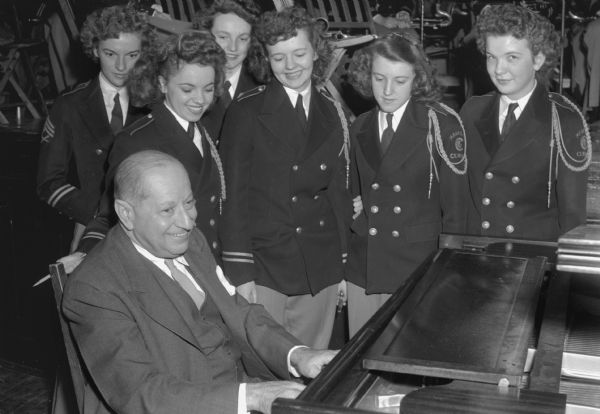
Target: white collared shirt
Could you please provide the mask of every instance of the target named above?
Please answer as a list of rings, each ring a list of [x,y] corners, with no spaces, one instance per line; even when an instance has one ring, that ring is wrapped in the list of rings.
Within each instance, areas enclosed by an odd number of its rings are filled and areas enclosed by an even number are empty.
[[[409,98],[403,105],[393,112],[392,125],[394,131],[396,131],[405,111],[407,106],[410,100]],[[385,112],[379,111],[379,117],[378,115],[379,125],[379,139],[381,142],[383,132],[387,127],[387,121],[386,117],[387,113]]]
[[[132,240],[131,240],[134,247],[141,255],[149,260],[155,265],[164,273],[173,280],[171,273],[165,263],[165,259],[156,257],[142,246]],[[192,282],[199,291],[204,292],[197,283],[187,269],[188,263],[184,256],[180,256],[173,259],[175,267],[186,275]],[[244,414],[248,413],[246,401],[246,383],[240,383],[238,394],[238,414]],[[217,264],[216,271],[217,275],[220,281],[231,296],[235,295],[236,292],[235,287],[230,284],[225,277],[221,268]],[[288,371],[294,376],[299,377],[299,373],[297,371],[291,364],[291,355],[293,351],[304,346],[294,346],[288,351],[287,360]]]
[[[302,96],[304,109],[305,111],[307,121],[308,120],[311,95],[311,87],[309,83],[309,86],[304,90],[300,92],[300,93],[292,89],[288,88],[284,86],[284,89],[290,100],[292,104],[292,107],[295,107],[299,94],[303,95]]]
[[[105,109],[107,114],[107,118],[110,124],[112,116],[112,112],[114,107],[114,100],[116,93],[119,93],[119,99],[121,106],[123,117],[123,122],[125,126],[128,111],[129,99],[127,89],[127,87],[117,88],[108,82],[102,72],[100,72],[99,77],[99,83],[103,98]]]
[[[140,254],[149,260],[154,264],[168,276],[173,279],[170,271],[165,263],[165,259],[157,257],[138,244],[133,241],[133,245]],[[198,285],[196,281],[186,268],[190,266],[184,256],[180,256],[173,259],[175,267],[187,276],[193,284],[200,292],[204,293],[203,289]],[[235,295],[235,287],[228,282],[221,268],[217,264],[216,273],[218,278],[229,294],[231,296]]]
[[[196,123],[194,123],[194,134],[193,143],[198,149],[201,155],[204,156],[203,152],[202,143],[202,137]],[[187,130],[190,122],[184,119],[177,114],[165,100],[164,104],[169,111],[173,114],[175,118],[187,134]]]
[[[532,95],[532,94],[536,87],[538,81],[536,81],[531,91],[527,94],[521,98],[515,101],[511,100],[506,95],[502,95],[499,102],[499,132],[501,133],[504,122],[508,113],[508,107],[510,103],[518,103],[518,107],[514,111],[515,119],[518,120],[528,102]]]
[[[230,82],[230,86],[229,89],[224,91],[224,93],[229,93],[229,94],[232,100],[233,99],[238,85],[241,73],[242,65],[240,65],[232,75],[228,78],[225,80]]]

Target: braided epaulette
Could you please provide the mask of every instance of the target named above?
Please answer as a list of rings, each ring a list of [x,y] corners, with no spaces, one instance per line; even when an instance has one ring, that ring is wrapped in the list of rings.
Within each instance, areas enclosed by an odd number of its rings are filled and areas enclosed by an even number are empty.
[[[462,175],[466,174],[467,168],[467,150],[466,135],[462,121],[458,114],[450,107],[442,103],[428,105],[428,130],[426,142],[430,156],[430,168],[428,194],[428,198],[430,198],[434,173],[437,180],[439,181],[439,174],[433,155],[433,148],[435,147],[437,153],[450,169],[453,172],[458,175]],[[450,155],[444,146],[444,139],[441,135],[441,131],[439,119],[437,113],[447,116],[454,117],[458,122],[461,130],[450,134],[447,140],[449,144],[454,147]]]
[[[567,98],[557,93],[549,93],[548,96],[551,102],[552,110],[552,127],[550,147],[550,164],[548,174],[548,184],[547,205],[550,209],[552,182],[552,165],[555,164],[555,176],[558,176],[559,158],[565,166],[565,167],[574,172],[581,172],[586,170],[590,165],[592,158],[592,144],[588,126],[583,115],[577,106]],[[568,148],[563,136],[560,116],[557,106],[567,109],[578,116],[581,122],[581,128],[576,134],[577,139],[573,141],[584,151],[577,151],[573,152],[573,148]]]
[[[333,97],[325,88],[318,88],[319,93],[333,104],[338,114],[342,128],[344,137],[342,147],[340,150],[340,154],[343,153],[346,161],[346,189],[349,189],[350,182],[350,140],[349,127],[348,122],[342,107],[340,103],[336,100]]]

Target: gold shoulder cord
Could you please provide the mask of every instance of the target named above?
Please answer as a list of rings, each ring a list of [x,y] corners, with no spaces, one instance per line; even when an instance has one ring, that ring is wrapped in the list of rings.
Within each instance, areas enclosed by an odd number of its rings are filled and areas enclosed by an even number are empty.
[[[219,214],[222,215],[222,202],[226,200],[226,187],[223,167],[222,162],[218,153],[217,149],[206,128],[202,127],[204,131],[206,138],[210,148],[210,152],[219,172],[220,184],[219,210]]]
[[[428,112],[429,125],[427,137],[427,145],[430,156],[430,169],[429,178],[428,199],[430,198],[434,173],[439,183],[439,174],[434,159],[433,152],[434,138],[432,135],[432,125],[435,138],[435,146],[438,153],[451,170],[456,174],[463,175],[467,172],[466,141],[466,135],[462,121],[455,111],[443,103],[438,103],[441,107],[456,118],[460,125],[463,134],[464,142],[464,149],[463,156],[455,162],[452,162],[449,158],[444,148],[438,117],[434,110],[431,107]],[[464,169],[459,169],[457,165],[464,162]]]
[[[565,145],[556,103],[552,100],[552,129],[550,145],[550,162],[548,176],[547,208],[550,208],[552,181],[552,170],[553,158],[556,158],[555,165],[555,176],[558,176],[558,158],[560,158],[568,169],[574,172],[582,172],[588,168],[592,159],[592,146],[591,139],[588,127],[584,117],[575,104],[566,98],[562,97],[565,102],[579,115],[584,129],[586,144],[586,155],[581,166],[575,165],[582,162],[574,158],[568,151]],[[556,156],[554,156],[554,146],[557,152]]]
[[[321,95],[327,99],[332,102],[337,111],[341,124],[343,130],[344,140],[343,144],[338,155],[338,156],[343,153],[346,160],[346,189],[349,189],[350,155],[350,143],[349,130],[348,123],[340,103],[338,101],[324,93],[321,92]]]

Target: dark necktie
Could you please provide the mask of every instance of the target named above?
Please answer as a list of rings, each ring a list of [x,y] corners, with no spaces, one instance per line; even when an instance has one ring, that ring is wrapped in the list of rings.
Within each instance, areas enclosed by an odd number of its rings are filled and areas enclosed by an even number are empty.
[[[205,294],[196,288],[193,283],[189,278],[189,277],[179,270],[176,267],[172,259],[165,259],[164,261],[170,272],[173,278],[192,299],[196,305],[198,309],[200,309],[205,299]]]
[[[381,139],[381,155],[385,154],[390,145],[394,135],[393,122],[393,114],[389,112],[386,116],[387,125],[382,134]]]
[[[195,132],[195,125],[193,122],[189,122],[187,132],[188,137],[193,141],[194,140]]]
[[[305,111],[303,103],[303,99],[301,94],[298,94],[298,97],[296,102],[295,109],[296,112],[301,125],[304,131],[306,131],[307,127],[307,120]]]
[[[231,96],[229,92],[229,87],[230,89],[231,85],[230,81],[225,81],[223,87],[224,88],[223,93],[221,97],[221,100],[225,108],[229,106],[232,101]]]
[[[118,133],[123,127],[123,114],[121,106],[119,97],[119,93],[116,93],[114,99],[114,106],[111,115],[110,127],[114,134]]]
[[[506,117],[503,124],[500,136],[501,143],[505,140],[513,126],[516,122],[516,117],[514,113],[515,109],[518,107],[518,103],[509,103],[508,109]]]

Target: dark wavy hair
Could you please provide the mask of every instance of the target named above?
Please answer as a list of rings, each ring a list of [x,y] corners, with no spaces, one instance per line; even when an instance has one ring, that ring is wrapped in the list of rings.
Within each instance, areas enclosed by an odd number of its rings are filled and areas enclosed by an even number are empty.
[[[195,64],[213,67],[215,71],[215,96],[220,96],[223,92],[225,53],[216,42],[211,34],[205,31],[198,31],[194,30],[170,37],[156,55],[138,59],[129,76],[128,87],[132,106],[143,106],[162,101],[164,96],[160,89],[158,77],[162,76],[167,80],[185,64]]]
[[[193,18],[192,21],[194,29],[200,29],[211,30],[214,19],[217,14],[227,14],[231,13],[236,15],[247,22],[251,25],[255,24],[258,17],[261,13],[260,7],[251,0],[215,0],[213,4],[208,8],[199,10]]]
[[[545,57],[545,62],[536,74],[537,80],[546,85],[552,70],[558,64],[563,43],[560,35],[549,20],[525,7],[509,4],[491,5],[484,7],[476,22],[477,38],[477,46],[482,53],[486,54],[486,40],[488,36],[499,36],[510,35],[518,39],[526,39],[534,57],[541,52]]]
[[[422,48],[413,34],[409,32],[398,32],[389,34],[376,40],[354,53],[347,73],[350,84],[363,96],[369,98],[373,98],[371,73],[373,59],[377,55],[396,62],[404,62],[412,65],[415,75],[411,90],[411,96],[415,101],[429,103],[437,101],[442,98],[442,90],[435,76],[435,70],[429,62]]]
[[[254,27],[262,11],[258,5],[252,0],[215,0],[213,4],[208,8],[197,12],[192,21],[194,29],[211,31],[216,14],[235,14],[252,26],[250,46],[249,45],[248,53],[244,61],[247,67],[256,66],[264,57],[261,46],[254,32]]]
[[[81,29],[80,38],[84,52],[94,60],[98,59],[94,54],[94,50],[97,48],[99,41],[110,39],[117,39],[121,33],[136,33],[141,36],[142,48],[142,55],[154,53],[157,37],[156,33],[152,27],[147,23],[147,15],[139,12],[133,8],[128,6],[112,6],[99,9],[88,15]]]
[[[272,46],[281,41],[285,41],[298,35],[298,30],[305,30],[318,57],[313,66],[312,79],[317,85],[324,80],[332,54],[332,48],[323,35],[323,27],[302,7],[290,7],[277,11],[268,11],[261,16],[255,26],[255,33],[262,46],[262,57],[255,62],[251,62],[250,70],[259,81],[269,83],[273,76],[270,68],[266,46]]]

